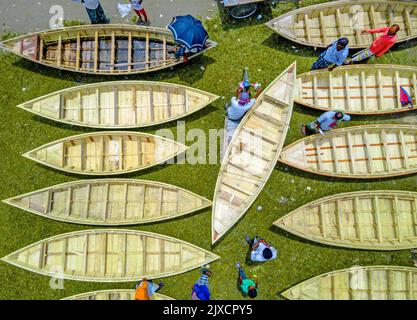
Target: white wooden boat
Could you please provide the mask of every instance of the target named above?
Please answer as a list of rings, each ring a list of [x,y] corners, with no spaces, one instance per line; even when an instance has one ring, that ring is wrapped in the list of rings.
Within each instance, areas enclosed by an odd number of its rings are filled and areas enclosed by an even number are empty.
[[[109,131],[107,132],[98,132],[78,135],[58,140],[42,146],[24,154],[23,156],[52,168],[66,172],[87,175],[113,175],[129,173],[148,168],[164,162],[172,158],[188,149],[188,147],[171,140],[158,136],[136,132],[120,131]]]
[[[91,84],[69,88],[43,96],[19,105],[18,107],[35,114],[49,119],[71,125],[75,125],[93,128],[118,129],[144,127],[157,125],[182,118],[198,111],[215,101],[219,96],[193,88],[169,83],[145,81],[116,81]]]
[[[296,78],[296,62],[289,67],[270,84],[258,98],[254,106],[250,109],[242,120],[233,137],[224,156],[218,178],[214,195],[212,219],[212,243],[217,242],[244,214],[249,208],[262,190],[273,170],[286,137],[292,113],[294,89]]]
[[[13,265],[29,271],[48,276],[58,276],[65,279],[72,280],[98,282],[129,282],[144,278],[151,279],[171,276],[184,273],[219,259],[219,257],[205,250],[184,241],[170,237],[149,232],[118,229],[99,229],[74,232],[59,235],[39,241],[6,256],[2,260]]]
[[[182,59],[177,59],[173,53],[169,53],[175,46],[173,35],[168,29],[162,28],[117,24],[107,24],[105,25],[85,25],[68,27],[37,32],[21,36],[3,41],[0,46],[4,49],[24,58],[42,65],[62,70],[98,75],[120,75],[144,73],[166,69],[182,63]],[[189,60],[200,55],[216,46],[216,42],[208,40],[203,51],[189,56]]]
[[[308,172],[328,176],[343,178],[370,179],[384,178],[417,173],[417,126],[393,124],[378,124],[349,127],[330,131],[324,135],[313,135],[297,141],[283,149],[279,159],[283,163]]]
[[[127,289],[115,289],[113,290],[103,290],[91,292],[84,293],[68,297],[60,300],[134,300],[135,290]],[[150,298],[150,300],[175,300],[175,299],[165,295],[158,293],[154,293]]]
[[[61,184],[36,191],[5,200],[5,203],[44,217],[60,221],[79,224],[111,226],[151,223],[177,218],[211,206],[212,202],[191,192],[175,186],[163,183],[151,181],[130,179],[101,179],[99,180],[82,180]]]
[[[345,0],[341,1],[331,1],[300,8],[284,14],[266,23],[266,25],[281,36],[300,44],[308,46],[324,48],[337,39],[343,37],[348,38],[350,48],[356,49],[367,48],[378,35],[362,34],[361,30],[380,28],[398,24],[401,30],[398,33],[398,39],[397,43],[403,42],[417,37],[417,3],[413,1],[362,0]]]
[[[334,110],[339,110],[354,115],[374,115],[403,112],[411,110],[406,106],[402,106],[400,98],[400,85],[413,97],[415,106],[417,104],[415,95],[417,92],[417,68],[412,66],[372,64],[373,65],[355,65],[339,67],[330,72],[326,69],[308,72],[297,76],[297,86],[295,96],[295,102],[311,108],[325,111]]]
[[[389,190],[363,191],[339,194],[323,198],[304,205],[281,218],[274,223],[278,227],[303,238],[323,244],[355,249],[378,250],[403,250],[417,247],[417,192]]]
[[[297,285],[281,294],[289,300],[417,300],[417,269],[398,266],[365,266],[363,267],[354,267],[347,269],[335,271],[323,274],[307,280]]]

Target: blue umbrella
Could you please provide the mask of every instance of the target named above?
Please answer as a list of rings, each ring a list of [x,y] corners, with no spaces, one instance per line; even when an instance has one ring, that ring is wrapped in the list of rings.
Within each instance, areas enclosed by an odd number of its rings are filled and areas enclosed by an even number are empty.
[[[174,17],[172,22],[168,27],[172,32],[174,36],[174,40],[180,43],[185,46],[188,50],[195,49],[202,50],[209,36],[207,32],[204,28],[201,22],[197,19],[190,15],[180,16]]]

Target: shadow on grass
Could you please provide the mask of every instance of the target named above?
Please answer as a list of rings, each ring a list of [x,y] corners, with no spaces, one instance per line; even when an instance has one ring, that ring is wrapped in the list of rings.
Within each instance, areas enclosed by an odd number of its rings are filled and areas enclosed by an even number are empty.
[[[177,76],[183,81],[189,84],[192,84],[203,78],[205,71],[210,64],[215,63],[215,59],[205,55],[201,55],[191,60],[186,64],[181,64],[162,70],[143,74],[119,75],[110,76],[108,75],[96,75],[86,74],[63,70],[59,70],[55,68],[44,66],[22,58],[12,64],[15,66],[40,75],[61,80],[73,81],[78,85],[91,83],[116,81],[125,79],[134,80],[139,80],[158,81],[162,78],[164,81],[169,80]]]

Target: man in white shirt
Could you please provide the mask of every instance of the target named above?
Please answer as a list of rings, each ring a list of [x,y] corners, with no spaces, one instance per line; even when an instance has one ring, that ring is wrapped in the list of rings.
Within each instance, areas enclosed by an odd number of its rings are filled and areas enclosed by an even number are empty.
[[[254,262],[263,262],[271,260],[276,259],[277,255],[277,250],[274,248],[268,243],[263,239],[262,239],[257,236],[255,236],[253,240],[248,236],[246,236],[246,242],[250,245],[251,249],[250,254],[250,260]]]
[[[110,21],[106,16],[104,11],[99,1],[100,0],[81,0],[81,3],[83,3],[87,11],[89,17],[92,24],[108,24]]]

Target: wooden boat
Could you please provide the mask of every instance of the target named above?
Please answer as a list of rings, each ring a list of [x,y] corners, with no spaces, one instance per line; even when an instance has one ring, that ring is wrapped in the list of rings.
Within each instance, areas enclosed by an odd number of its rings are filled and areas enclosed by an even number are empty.
[[[102,179],[98,180],[84,180],[61,184],[5,200],[4,202],[20,209],[25,210],[44,217],[65,222],[90,225],[116,226],[121,225],[130,225],[157,222],[169,219],[174,219],[211,206],[210,201],[191,192],[175,186],[152,181],[129,179]]]
[[[286,137],[292,113],[293,103],[293,95],[296,78],[296,63],[294,62],[266,88],[242,120],[231,141],[224,156],[218,177],[214,196],[212,218],[212,240],[213,244],[219,240],[244,214],[249,208],[262,190],[273,170]]]
[[[355,65],[337,68],[331,72],[326,69],[314,71],[302,74],[297,77],[297,87],[295,97],[295,102],[311,108],[326,111],[337,109],[351,114],[362,115],[374,115],[409,111],[410,109],[401,105],[400,94],[400,85],[412,95],[417,93],[417,68],[413,67],[398,65],[383,65]]]
[[[94,128],[115,129],[133,128],[157,125],[182,118],[200,110],[219,98],[215,95],[196,89],[175,84],[145,81],[117,81],[92,84],[70,88],[55,92],[22,104],[17,107],[46,118],[68,124]]]
[[[115,289],[113,290],[104,290],[92,292],[84,293],[68,297],[60,300],[134,300],[135,290],[125,289]],[[155,293],[149,298],[152,300],[176,300],[170,297],[159,293]]]
[[[283,163],[308,172],[328,176],[343,178],[370,179],[384,178],[417,173],[417,125],[380,124],[378,125],[368,125],[349,127],[330,131],[325,135],[313,135],[300,140],[284,148],[281,153],[279,160]]]
[[[6,262],[26,270],[48,276],[59,276],[64,279],[97,282],[129,282],[144,278],[151,279],[171,276],[184,273],[219,259],[219,257],[205,250],[184,241],[170,237],[149,232],[118,229],[99,229],[74,232],[59,235],[34,243],[1,259]]]
[[[123,174],[145,169],[164,162],[172,158],[188,149],[188,147],[171,140],[158,136],[143,133],[122,131],[112,131],[110,132],[98,132],[78,135],[58,140],[42,146],[23,155],[23,156],[47,166],[70,173],[89,175],[112,175]]]
[[[344,0],[342,1],[332,1],[301,8],[295,10],[284,14],[266,23],[266,25],[281,36],[300,44],[308,46],[324,48],[338,38],[345,37],[349,39],[349,44],[350,48],[357,49],[369,47],[372,42],[379,35],[363,34],[360,32],[365,29],[372,29],[386,27],[397,23],[401,29],[398,33],[398,39],[397,43],[406,41],[417,37],[417,3],[409,1],[351,0]]]
[[[108,25],[85,25],[61,28],[38,32],[17,37],[2,42],[0,47],[21,57],[40,64],[62,70],[99,75],[120,75],[144,73],[169,68],[182,63],[180,59],[175,58],[175,54],[169,52],[175,47],[173,35],[169,29],[118,24]],[[207,40],[205,50],[189,56],[189,59],[200,55],[216,46],[216,42]]]
[[[273,224],[289,232],[306,239],[324,244],[356,249],[379,250],[403,250],[417,247],[417,192],[384,190],[382,191],[363,191],[339,194],[316,200],[297,209],[278,220]]]
[[[397,266],[366,266],[364,267],[354,267],[347,269],[335,271],[323,274],[307,280],[289,289],[281,294],[286,298],[292,300],[417,300],[417,269]]]

